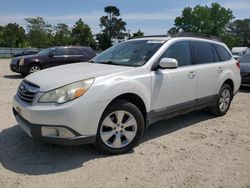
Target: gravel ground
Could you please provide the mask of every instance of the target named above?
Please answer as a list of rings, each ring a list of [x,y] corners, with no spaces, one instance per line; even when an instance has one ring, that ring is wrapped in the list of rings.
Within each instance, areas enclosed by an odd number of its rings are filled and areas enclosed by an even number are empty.
[[[29,138],[18,126],[12,114],[12,98],[15,94],[18,85],[23,78],[19,75],[14,73],[9,70],[9,64],[10,60],[0,60],[0,163],[0,188],[11,187],[35,187],[39,188],[50,187],[151,187],[238,187],[250,188],[250,88],[242,88],[235,98],[229,111],[224,117],[217,118],[204,111],[195,112],[169,120],[160,122],[150,127],[147,131],[141,144],[130,153],[118,156],[105,156],[95,151],[91,145],[69,147],[57,146],[35,141]]]

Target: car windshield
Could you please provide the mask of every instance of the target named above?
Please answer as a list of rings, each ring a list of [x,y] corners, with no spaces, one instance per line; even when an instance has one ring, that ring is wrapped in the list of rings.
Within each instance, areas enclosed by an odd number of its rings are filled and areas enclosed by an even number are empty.
[[[123,42],[117,44],[101,53],[95,57],[92,61],[93,63],[112,64],[126,66],[140,66],[146,63],[163,44],[166,41],[162,40],[135,40],[131,41]]]
[[[49,48],[45,49],[39,52],[38,55],[46,55],[50,53],[53,49],[54,48]]]

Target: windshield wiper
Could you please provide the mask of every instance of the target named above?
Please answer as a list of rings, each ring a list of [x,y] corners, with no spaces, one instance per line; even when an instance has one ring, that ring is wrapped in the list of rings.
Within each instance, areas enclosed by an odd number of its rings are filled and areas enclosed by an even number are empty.
[[[106,64],[117,65],[121,65],[121,64],[113,62],[114,61],[101,61],[99,62],[93,62],[95,63]]]

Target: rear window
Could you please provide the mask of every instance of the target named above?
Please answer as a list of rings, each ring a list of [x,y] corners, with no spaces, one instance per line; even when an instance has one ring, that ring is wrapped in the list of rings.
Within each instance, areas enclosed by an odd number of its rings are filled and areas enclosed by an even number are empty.
[[[240,60],[240,63],[250,63],[250,54],[246,54],[248,55],[244,55]]]
[[[210,43],[206,42],[197,41],[193,41],[191,42],[194,53],[195,61],[196,64],[203,64],[208,63],[215,62],[214,55],[213,51],[212,46]]]
[[[231,59],[231,55],[230,54],[225,48],[226,47],[216,44],[214,44],[215,47],[217,51],[221,61],[226,61]]]

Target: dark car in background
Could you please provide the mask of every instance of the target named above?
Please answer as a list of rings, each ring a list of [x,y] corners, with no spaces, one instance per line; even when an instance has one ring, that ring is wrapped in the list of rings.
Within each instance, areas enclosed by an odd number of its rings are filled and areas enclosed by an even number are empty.
[[[14,57],[24,56],[27,55],[31,55],[36,54],[40,51],[36,50],[27,50],[23,51],[24,52],[14,54]]]
[[[241,84],[244,85],[249,85],[250,87],[250,54],[246,54],[244,55],[239,59],[241,72]]]
[[[14,58],[12,60],[10,64],[10,69],[14,72],[20,73],[24,75],[30,74],[39,70],[56,66],[62,65],[79,62],[84,62],[89,60],[96,56],[96,53],[92,48],[88,47],[81,47],[71,46],[63,47],[65,46],[60,46],[58,47],[53,47],[45,49],[34,55],[22,56]]]

